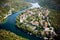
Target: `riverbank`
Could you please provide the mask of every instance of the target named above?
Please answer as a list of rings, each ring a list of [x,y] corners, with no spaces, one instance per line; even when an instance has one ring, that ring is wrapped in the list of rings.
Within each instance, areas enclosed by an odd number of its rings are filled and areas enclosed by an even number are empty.
[[[28,40],[28,39],[21,36],[19,36],[15,34],[12,32],[2,29],[0,29],[0,40]]]

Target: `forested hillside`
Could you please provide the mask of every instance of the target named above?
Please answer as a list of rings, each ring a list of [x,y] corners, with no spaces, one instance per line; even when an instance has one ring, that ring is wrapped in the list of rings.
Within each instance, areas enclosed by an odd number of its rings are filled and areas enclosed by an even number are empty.
[[[0,29],[0,40],[29,40],[21,36],[18,36],[12,32],[6,30]]]
[[[22,9],[24,6],[25,8],[28,7],[29,3],[25,2],[22,0],[0,0],[0,23],[4,20],[4,16],[5,18],[8,14],[12,14],[10,13],[15,12]]]

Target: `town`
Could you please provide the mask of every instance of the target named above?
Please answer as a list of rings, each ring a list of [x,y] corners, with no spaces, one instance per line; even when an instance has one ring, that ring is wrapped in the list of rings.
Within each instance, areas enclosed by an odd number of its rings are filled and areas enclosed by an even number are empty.
[[[46,8],[32,8],[34,9],[29,9],[19,15],[20,23],[19,24],[20,26],[17,25],[18,27],[23,29],[29,32],[28,33],[28,34],[33,35],[33,34],[37,36],[37,37],[42,36],[43,36],[44,40],[46,40],[51,39],[49,40],[53,39],[54,36],[58,36],[57,35],[54,30],[54,29],[51,25],[49,21],[49,15],[50,11]]]

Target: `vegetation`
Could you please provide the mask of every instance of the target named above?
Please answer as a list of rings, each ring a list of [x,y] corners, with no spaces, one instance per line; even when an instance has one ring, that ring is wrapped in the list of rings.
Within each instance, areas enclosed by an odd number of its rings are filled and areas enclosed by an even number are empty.
[[[55,29],[57,33],[59,32],[60,28],[60,11],[55,10],[51,9],[49,10],[51,11],[49,15],[51,24]]]
[[[30,4],[26,2],[25,2],[22,0],[0,0],[0,23],[4,21],[2,20],[6,19],[3,17],[5,17],[9,14],[16,12],[19,10],[21,10],[21,9],[29,7]],[[10,11],[10,12],[9,13],[9,11]]]
[[[49,7],[50,9],[59,10],[60,10],[60,6],[58,5],[60,5],[60,1],[58,0],[38,0],[40,5],[43,7]]]
[[[17,36],[17,35],[11,32],[6,30],[0,29],[0,40],[29,40],[21,36]]]
[[[54,0],[56,3],[60,5],[60,1],[58,0]]]
[[[52,25],[54,25],[56,27],[60,26],[59,23],[60,25],[59,21],[60,17],[58,16],[60,16],[60,12],[59,12],[55,10],[51,10],[50,16],[51,22],[52,20]]]

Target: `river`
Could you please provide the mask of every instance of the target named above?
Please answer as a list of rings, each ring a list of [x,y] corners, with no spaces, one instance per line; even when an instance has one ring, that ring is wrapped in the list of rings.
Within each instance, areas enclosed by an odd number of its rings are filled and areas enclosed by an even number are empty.
[[[42,38],[36,37],[37,36],[27,34],[27,32],[21,29],[17,28],[16,23],[16,17],[21,13],[25,11],[26,9],[22,10],[21,10],[7,17],[7,22],[3,24],[0,25],[0,29],[5,29],[10,31],[18,35],[29,39],[30,40],[44,40]],[[39,3],[41,6],[41,3],[37,0],[24,0],[32,4],[33,7],[30,8],[37,7],[41,7],[37,4]],[[50,4],[50,6],[51,6],[51,5]]]
[[[5,29],[8,30],[20,36],[25,37],[25,38],[28,38],[29,40],[43,40],[43,38],[42,37],[37,37],[33,35],[29,35],[29,34],[27,34],[27,32],[21,29],[20,29],[16,26],[16,17],[21,13],[28,9],[21,10],[7,17],[7,22],[3,24],[0,25],[0,29]],[[38,5],[38,3],[31,3],[32,4],[32,7],[31,8],[34,8],[34,7],[41,7]],[[29,9],[29,8],[28,8]]]

